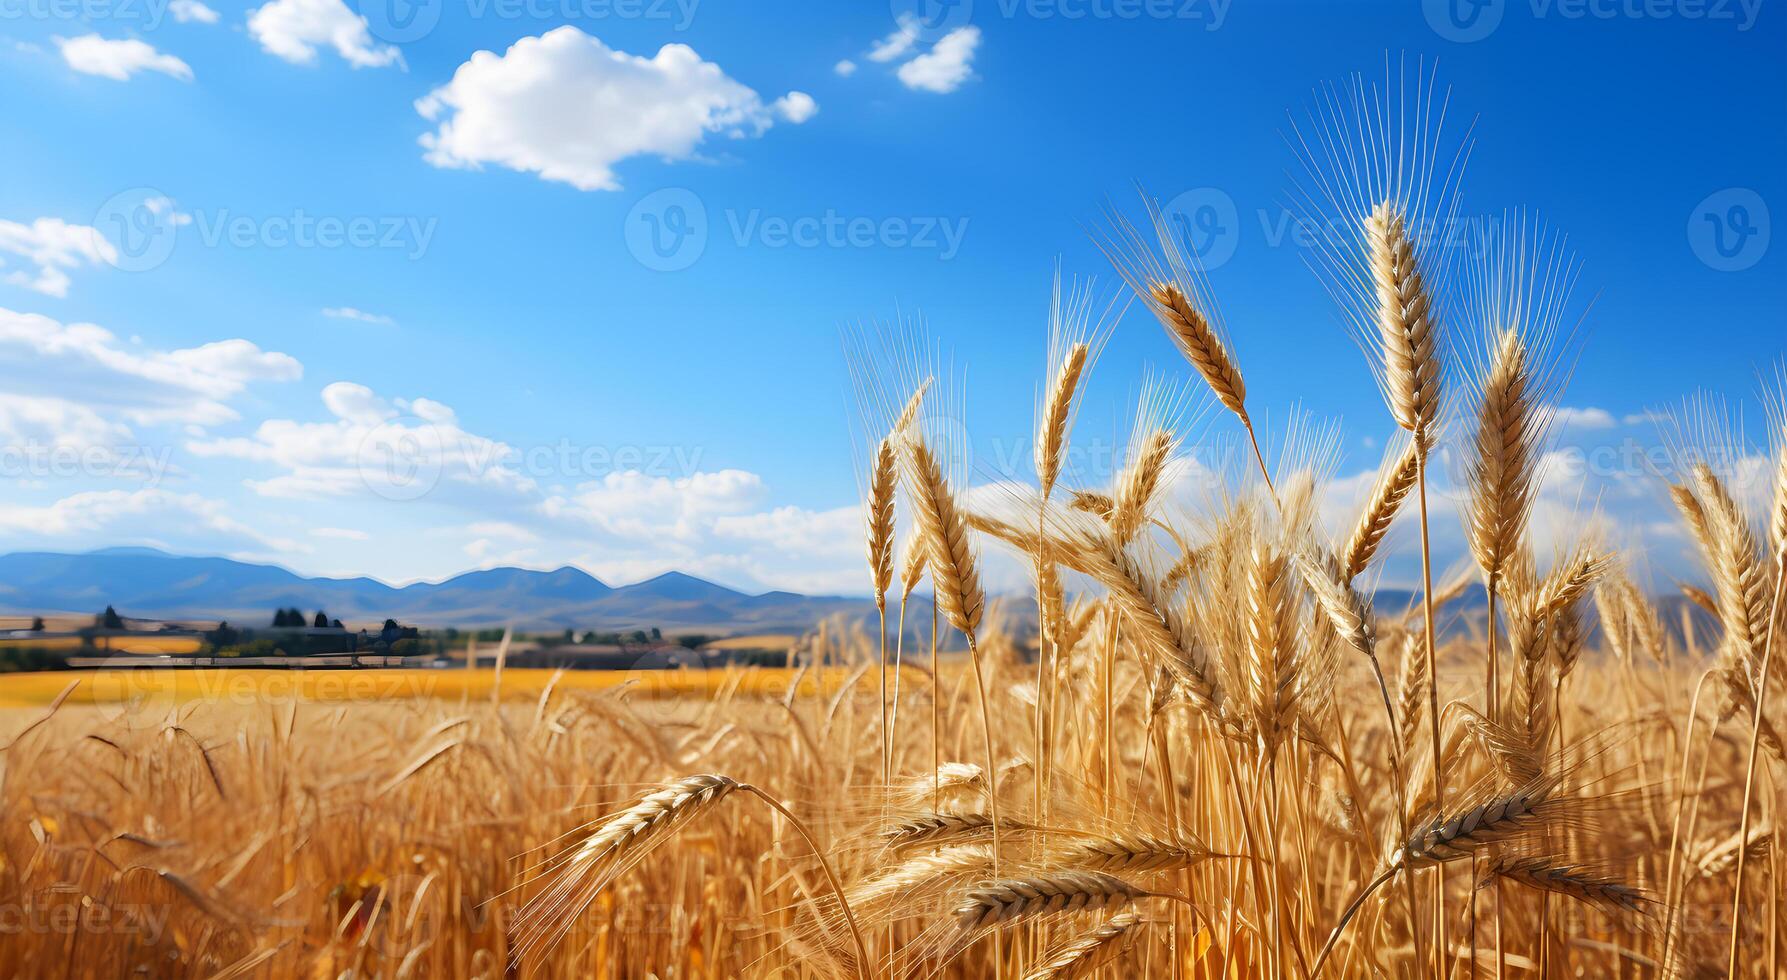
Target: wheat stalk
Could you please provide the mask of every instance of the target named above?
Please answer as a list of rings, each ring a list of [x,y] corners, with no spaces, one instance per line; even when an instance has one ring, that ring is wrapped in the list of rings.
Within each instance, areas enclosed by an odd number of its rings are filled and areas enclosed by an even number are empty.
[[[1072,912],[1089,911],[1119,907],[1155,894],[1111,875],[1087,871],[1070,871],[1057,874],[999,880],[971,890],[954,912],[958,927],[965,932],[1009,925],[1023,920]]]

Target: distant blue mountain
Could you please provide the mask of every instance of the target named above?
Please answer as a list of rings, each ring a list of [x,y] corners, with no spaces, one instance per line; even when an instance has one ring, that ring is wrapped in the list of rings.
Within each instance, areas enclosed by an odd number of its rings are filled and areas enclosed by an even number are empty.
[[[249,626],[271,617],[273,610],[291,605],[309,612],[319,609],[350,623],[391,618],[426,626],[484,627],[511,624],[525,628],[630,629],[656,626],[666,629],[744,631],[801,630],[834,613],[864,615],[872,609],[867,599],[774,592],[752,595],[676,572],[617,589],[573,566],[543,571],[507,567],[467,572],[440,582],[395,587],[370,578],[307,578],[281,567],[219,558],[179,556],[135,546],[75,554],[23,552],[0,556],[0,610],[22,614],[95,613],[110,604],[129,617],[207,620],[226,618]]]

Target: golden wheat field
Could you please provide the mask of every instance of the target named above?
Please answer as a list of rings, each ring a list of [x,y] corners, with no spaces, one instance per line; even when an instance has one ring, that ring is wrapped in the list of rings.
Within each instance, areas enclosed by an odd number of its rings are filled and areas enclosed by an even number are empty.
[[[1539,541],[1529,524],[1578,317],[1570,259],[1519,215],[1459,255],[1434,237],[1455,215],[1455,146],[1420,126],[1398,147],[1400,102],[1360,86],[1306,125],[1306,208],[1341,235],[1316,253],[1400,433],[1361,507],[1337,528],[1318,514],[1333,444],[1314,431],[1265,439],[1208,283],[1152,206],[1139,224],[1114,215],[1101,239],[1134,304],[1164,327],[1184,357],[1183,377],[1217,408],[1209,428],[1247,449],[1199,509],[1165,500],[1170,473],[1198,448],[1166,386],[1145,384],[1121,463],[1107,482],[1083,486],[1067,466],[1076,407],[1114,321],[1086,290],[1057,287],[1036,414],[1034,483],[970,486],[948,444],[961,384],[919,350],[864,344],[851,363],[871,427],[862,473],[866,576],[879,615],[867,625],[834,622],[796,639],[791,668],[611,675],[512,671],[107,673],[9,678],[0,775],[0,975],[27,977],[852,977],[857,978],[1784,977],[1778,822],[1785,774],[1777,642],[1787,584],[1787,419],[1773,405],[1764,467],[1733,468],[1722,417],[1704,400],[1682,408],[1665,434],[1675,466],[1660,482],[1703,560],[1703,582],[1666,606],[1585,512],[1561,540]],[[1444,456],[1461,463],[1469,570],[1437,577],[1430,557],[1429,468]],[[1421,553],[1417,600],[1373,603],[1390,549]],[[1029,594],[988,595],[983,562],[995,548],[1030,571]],[[939,612],[914,623],[904,613],[921,585]]]

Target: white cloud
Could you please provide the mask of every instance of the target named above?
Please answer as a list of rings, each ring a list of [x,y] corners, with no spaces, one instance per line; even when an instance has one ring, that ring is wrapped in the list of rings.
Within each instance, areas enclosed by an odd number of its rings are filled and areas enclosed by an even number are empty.
[[[1561,429],[1570,428],[1582,430],[1602,430],[1616,427],[1620,423],[1611,412],[1603,408],[1593,407],[1578,408],[1572,407],[1557,407],[1552,410],[1552,417],[1556,426]]]
[[[895,30],[874,45],[866,55],[869,60],[879,63],[883,63],[895,60],[903,56],[913,48],[918,39],[919,29],[916,19],[910,14],[902,14],[898,20],[898,25]]]
[[[367,532],[361,530],[331,527],[318,527],[310,529],[309,534],[314,537],[338,540],[363,541],[369,540],[370,536]]]
[[[250,12],[248,20],[249,31],[266,51],[294,64],[315,64],[319,47],[330,47],[354,68],[381,67],[403,63],[400,51],[394,46],[376,44],[370,35],[365,18],[351,10],[342,0],[274,0]]]
[[[445,502],[470,499],[474,501],[513,499],[534,490],[534,483],[507,463],[514,450],[505,444],[464,430],[450,407],[428,399],[385,399],[363,385],[340,381],[324,387],[320,398],[333,419],[322,423],[270,418],[259,423],[252,436],[188,440],[185,450],[200,458],[231,458],[269,464],[281,470],[276,476],[245,481],[249,488],[263,497],[301,499],[357,496],[373,499],[411,500],[421,496]]]
[[[55,41],[66,63],[75,71],[121,81],[129,79],[137,71],[159,72],[184,81],[192,81],[193,75],[190,66],[180,58],[162,53],[147,43],[136,39],[111,40],[96,34],[88,34],[73,38],[55,37]]]
[[[176,350],[156,350],[120,342],[112,332],[91,323],[64,324],[43,315],[0,309],[0,370],[11,393],[69,400],[115,419],[134,424],[188,423],[207,426],[239,417],[225,402],[254,383],[290,381],[302,377],[302,365],[289,355],[264,350],[240,337]]]
[[[260,553],[303,550],[297,542],[267,536],[228,515],[224,503],[195,494],[180,494],[159,489],[83,491],[42,506],[0,506],[0,529],[5,529],[11,546],[71,549],[124,545],[140,545],[192,553],[218,553],[242,556]]]
[[[650,59],[618,51],[574,27],[564,26],[537,37],[521,38],[503,54],[480,50],[458,68],[451,81],[417,101],[416,110],[438,127],[420,138],[427,161],[439,167],[474,168],[495,164],[588,190],[619,188],[613,165],[632,156],[653,155],[674,161],[692,157],[710,133],[745,139],[762,134],[780,116],[793,121],[803,106],[810,117],[813,100],[791,93],[773,107],[684,44],[668,44]]]
[[[34,275],[18,269],[5,274],[3,281],[50,296],[65,297],[71,281],[65,270],[87,265],[116,262],[117,250],[97,228],[70,224],[58,218],[38,218],[29,225],[0,219],[0,253],[8,253],[26,258],[37,268]]]
[[[773,104],[773,109],[784,119],[793,124],[801,124],[812,118],[818,111],[817,103],[811,96],[803,92],[791,91]]]
[[[371,313],[351,307],[331,307],[322,309],[323,315],[330,318],[351,320],[376,325],[388,326],[395,325],[394,319],[387,315]]]
[[[980,30],[973,26],[966,26],[952,31],[937,42],[930,51],[914,58],[899,67],[897,75],[901,82],[911,89],[946,94],[954,91],[972,76],[972,60],[980,40]]]
[[[834,64],[834,72],[841,77],[847,77],[855,73],[857,66],[855,62],[849,59],[843,59]]]
[[[193,23],[216,24],[220,18],[217,11],[198,0],[172,0],[168,8],[178,23]]]

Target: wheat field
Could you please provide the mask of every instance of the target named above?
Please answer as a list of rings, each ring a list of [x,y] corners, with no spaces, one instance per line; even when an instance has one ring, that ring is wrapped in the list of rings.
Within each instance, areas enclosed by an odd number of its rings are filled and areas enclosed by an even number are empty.
[[[0,972],[7,976],[1296,978],[1300,977],[1781,977],[1782,865],[1773,835],[1785,772],[1775,649],[1787,569],[1787,420],[1772,412],[1765,466],[1733,469],[1720,415],[1705,401],[1683,407],[1666,437],[1678,467],[1663,482],[1704,562],[1704,582],[1666,610],[1585,514],[1568,540],[1539,540],[1530,520],[1574,339],[1573,260],[1523,216],[1456,257],[1432,233],[1455,216],[1461,142],[1418,124],[1401,146],[1400,114],[1434,115],[1431,87],[1405,101],[1359,83],[1336,90],[1296,134],[1307,219],[1339,230],[1315,263],[1362,345],[1399,438],[1357,513],[1337,529],[1319,518],[1334,447],[1318,434],[1265,434],[1209,283],[1153,206],[1137,224],[1114,214],[1100,240],[1135,303],[1163,328],[1246,457],[1199,511],[1172,504],[1173,476],[1197,449],[1161,388],[1145,389],[1120,466],[1095,486],[1067,467],[1077,406],[1111,324],[1084,290],[1057,287],[1036,414],[1034,482],[973,487],[947,443],[955,385],[912,350],[853,362],[871,429],[863,470],[866,580],[879,615],[868,625],[835,622],[797,640],[799,667],[614,685],[559,675],[392,675],[425,688],[332,696],[300,686],[208,697],[190,687],[95,694],[96,679],[10,709],[0,785]],[[1468,574],[1435,577],[1429,471],[1445,452],[1462,462]],[[1419,550],[1422,581],[1413,604],[1373,605],[1388,549]],[[1030,570],[1031,593],[988,595],[984,561],[995,548]],[[936,621],[909,623],[904,610],[918,588],[935,597]]]

